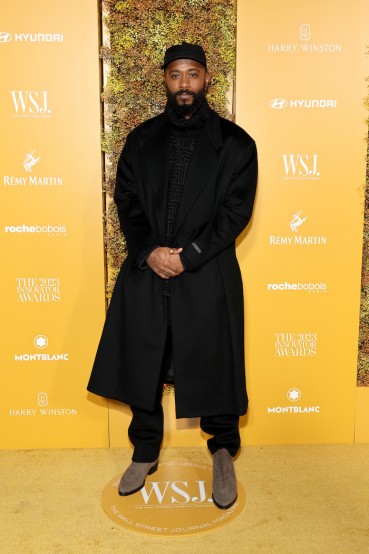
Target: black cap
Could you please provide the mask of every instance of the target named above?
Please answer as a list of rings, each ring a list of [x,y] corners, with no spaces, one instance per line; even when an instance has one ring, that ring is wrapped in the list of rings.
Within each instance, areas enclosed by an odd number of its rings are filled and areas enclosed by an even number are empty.
[[[194,60],[202,64],[206,68],[207,66],[205,53],[203,49],[200,45],[192,44],[186,42],[182,42],[182,44],[172,46],[167,49],[165,53],[163,66],[162,64],[161,68],[164,69],[171,62],[175,60],[182,59],[189,59]]]

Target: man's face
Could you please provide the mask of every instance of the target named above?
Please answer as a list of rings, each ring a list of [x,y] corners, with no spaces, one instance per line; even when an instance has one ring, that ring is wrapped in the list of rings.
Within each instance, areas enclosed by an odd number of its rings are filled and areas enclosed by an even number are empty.
[[[165,69],[164,76],[168,100],[177,111],[186,117],[190,116],[195,109],[200,105],[204,97],[210,80],[210,76],[203,65],[195,61],[187,59],[179,59],[168,64]]]

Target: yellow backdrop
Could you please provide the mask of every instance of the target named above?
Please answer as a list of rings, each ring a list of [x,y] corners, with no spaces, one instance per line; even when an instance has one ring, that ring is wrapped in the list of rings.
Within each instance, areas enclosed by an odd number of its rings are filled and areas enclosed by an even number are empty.
[[[363,0],[335,2],[331,0],[302,3],[239,0],[237,32],[236,119],[257,141],[260,163],[259,189],[252,224],[237,245],[245,285],[246,357],[250,410],[241,425],[244,444],[354,442],[356,409],[356,441],[369,441],[366,419],[369,412],[368,390],[356,390],[356,371],[365,159],[365,77],[369,74],[366,53],[368,6]],[[14,0],[2,16],[0,47],[2,71],[0,95],[3,130],[0,154],[1,180],[2,318],[1,448],[74,447],[127,445],[126,429],[130,419],[129,408],[113,403],[84,392],[104,319],[104,275],[99,132],[100,126],[97,5],[86,0],[56,4],[41,0],[34,3]],[[205,444],[195,420],[174,420],[173,396],[164,397],[166,415],[165,445]]]
[[[2,314],[0,448],[75,447],[108,446],[107,409],[105,400],[87,401],[86,385],[104,317],[104,262],[103,257],[101,179],[98,31],[97,3],[84,0],[62,2],[14,0],[2,9],[0,36],[1,71],[0,95],[2,138],[0,151],[1,221],[0,233],[2,258],[1,284]]]

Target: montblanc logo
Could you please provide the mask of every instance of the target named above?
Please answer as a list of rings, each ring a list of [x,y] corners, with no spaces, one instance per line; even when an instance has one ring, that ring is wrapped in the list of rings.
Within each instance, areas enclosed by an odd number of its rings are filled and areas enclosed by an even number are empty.
[[[52,110],[49,108],[48,99],[48,91],[42,90],[43,91],[27,90],[14,90],[10,92],[14,107],[15,112],[11,117],[34,117],[47,118],[51,117]]]
[[[270,414],[320,414],[320,406],[315,405],[309,406],[304,406],[290,405],[288,406],[272,406],[267,408],[267,413]],[[296,404],[300,401],[302,397],[302,393],[300,389],[295,386],[287,391],[287,398],[292,404]]]
[[[13,359],[17,362],[40,362],[57,361],[55,362],[69,361],[69,353],[59,353],[35,352],[31,352],[15,354]],[[38,350],[43,351],[47,348],[49,343],[48,338],[44,335],[38,335],[34,337],[33,344]]]
[[[281,110],[286,108],[297,109],[331,109],[337,107],[337,99],[296,99],[274,98],[269,101],[269,106],[274,109]]]
[[[9,410],[9,417],[21,417],[54,416],[73,416],[77,415],[77,409],[73,408],[53,408],[49,407],[49,396],[47,392],[42,391],[38,393],[36,398],[31,404],[35,405],[37,404],[38,408],[32,407],[13,408]]]
[[[34,339],[34,344],[37,348],[42,349],[46,348],[48,345],[48,340],[46,336],[44,335],[37,335]]]
[[[282,154],[284,172],[285,174],[283,178],[291,180],[320,180],[320,172],[318,168],[318,154]]]
[[[59,33],[14,33],[14,35],[4,31],[0,31],[0,43],[6,43],[12,41],[16,42],[39,43],[60,43],[64,42],[64,35]]]
[[[308,219],[308,217],[302,215],[302,210],[297,210],[292,216],[289,223],[289,227],[292,232],[290,235],[269,235],[269,245],[289,246],[293,245],[300,246],[327,245],[327,237],[320,235],[303,235],[299,234],[302,227]]]
[[[3,175],[3,185],[9,187],[42,186],[40,187],[48,186],[46,187],[63,186],[63,178],[59,176],[46,176],[34,175],[34,169],[39,163],[42,158],[41,155],[37,155],[35,148],[26,153],[23,157],[19,159],[19,166],[24,168],[26,175],[22,176],[8,175]]]
[[[295,402],[301,399],[301,392],[300,390],[296,388],[293,388],[289,390],[287,394],[287,397],[290,401]]]
[[[323,54],[321,53],[330,54],[341,53],[343,49],[341,43],[329,42],[311,42],[313,34],[313,29],[309,23],[302,23],[299,27],[293,38],[291,35],[291,40],[287,42],[283,42],[269,43],[267,48],[269,53],[278,54],[287,54],[289,55],[298,53],[309,54]]]

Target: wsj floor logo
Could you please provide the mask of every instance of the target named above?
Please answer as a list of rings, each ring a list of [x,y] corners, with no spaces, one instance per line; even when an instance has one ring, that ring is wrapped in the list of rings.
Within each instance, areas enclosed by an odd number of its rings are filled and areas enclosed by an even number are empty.
[[[15,112],[11,117],[34,117],[47,118],[51,117],[52,110],[49,108],[48,99],[48,91],[43,91],[25,90],[27,91],[18,90],[16,91],[11,91],[11,96]]]
[[[120,475],[109,483],[103,491],[102,502],[104,510],[113,521],[129,530],[159,536],[185,536],[213,530],[233,520],[241,511],[245,502],[245,495],[242,485],[238,482],[238,500],[229,510],[222,511],[215,507],[212,501],[212,472],[211,467],[189,462],[168,462],[159,464],[159,470],[147,479],[144,488],[137,493],[126,497],[120,497],[117,490]]]
[[[269,406],[267,409],[267,413],[270,414],[319,414],[321,409],[318,405],[303,406],[297,405],[291,405],[287,406]],[[292,404],[296,404],[300,401],[302,397],[302,393],[299,388],[293,387],[287,391],[287,398]]]
[[[21,353],[13,355],[16,362],[34,362],[57,361],[55,362],[64,361],[69,361],[69,354],[67,353],[28,352],[26,353]],[[43,351],[47,348],[49,343],[48,338],[44,335],[37,335],[33,341],[34,346],[39,350]]]
[[[288,180],[320,180],[320,172],[318,168],[318,154],[283,154],[282,156],[285,175],[284,175],[283,179]]]

